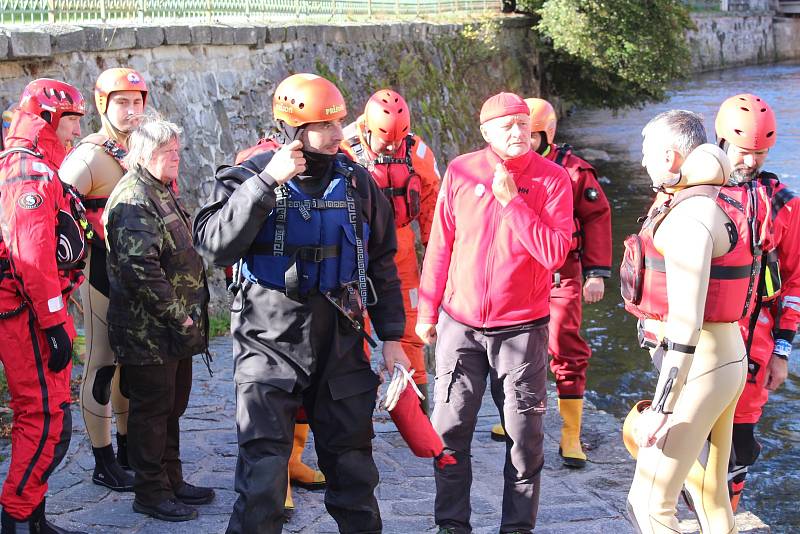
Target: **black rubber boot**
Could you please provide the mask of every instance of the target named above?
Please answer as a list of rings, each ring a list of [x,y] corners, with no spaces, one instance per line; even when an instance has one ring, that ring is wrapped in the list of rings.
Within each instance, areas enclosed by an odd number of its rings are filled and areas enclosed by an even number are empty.
[[[123,469],[130,470],[132,469],[129,463],[128,458],[128,449],[127,434],[122,434],[116,433],[117,450],[116,455],[117,462]]]
[[[195,486],[185,482],[180,489],[174,489],[175,498],[186,505],[201,505],[211,503],[215,497],[215,493],[212,488]]]
[[[134,477],[129,473],[122,469],[114,456],[113,446],[109,445],[102,448],[92,448],[95,458],[95,467],[92,478],[94,483],[118,492],[133,492]]]
[[[176,499],[168,499],[155,505],[145,505],[134,499],[133,506],[134,512],[145,514],[160,520],[174,522],[179,522],[192,520],[198,518],[198,513],[196,509],[183,503]]]
[[[84,532],[67,530],[50,523],[45,517],[44,511],[45,507],[45,502],[44,498],[40,504],[26,520],[18,520],[9,515],[4,509],[0,520],[1,526],[0,534],[88,534]]]

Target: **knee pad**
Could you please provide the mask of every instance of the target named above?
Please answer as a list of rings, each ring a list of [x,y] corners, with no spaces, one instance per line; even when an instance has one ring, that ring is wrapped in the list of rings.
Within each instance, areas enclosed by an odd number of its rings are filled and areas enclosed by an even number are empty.
[[[749,423],[733,424],[732,457],[733,464],[743,466],[750,466],[754,464],[759,457],[762,447],[755,437],[754,432],[755,424]]]
[[[104,406],[109,403],[111,394],[111,385],[114,373],[116,369],[115,364],[97,369],[94,382],[92,385],[92,395],[94,399],[99,405]]]

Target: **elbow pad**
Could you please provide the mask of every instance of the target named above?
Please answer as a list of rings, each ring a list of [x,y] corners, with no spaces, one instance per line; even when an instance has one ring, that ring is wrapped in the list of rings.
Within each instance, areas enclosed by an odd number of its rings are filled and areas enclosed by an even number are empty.
[[[669,414],[673,412],[681,391],[687,379],[693,358],[694,346],[675,344],[665,338],[656,352],[662,352],[663,357],[661,362],[659,379],[652,404],[652,410],[659,413]]]

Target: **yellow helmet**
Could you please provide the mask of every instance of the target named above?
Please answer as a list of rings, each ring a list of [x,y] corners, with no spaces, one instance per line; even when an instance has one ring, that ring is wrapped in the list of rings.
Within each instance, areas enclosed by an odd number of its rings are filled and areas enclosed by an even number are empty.
[[[635,441],[634,432],[637,424],[642,412],[651,406],[651,400],[643,400],[636,403],[624,420],[623,428],[622,432],[623,442],[626,448],[633,458],[637,458],[639,448]]]

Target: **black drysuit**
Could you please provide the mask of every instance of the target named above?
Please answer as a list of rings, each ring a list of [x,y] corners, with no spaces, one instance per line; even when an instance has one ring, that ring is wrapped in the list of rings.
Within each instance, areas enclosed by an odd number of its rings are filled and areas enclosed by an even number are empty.
[[[303,405],[314,433],[319,465],[328,480],[324,503],[342,532],[357,533],[381,532],[381,521],[374,490],[378,482],[378,472],[372,457],[372,416],[379,380],[364,353],[363,338],[348,325],[329,301],[315,293],[294,301],[280,291],[246,281],[232,304],[232,328],[237,402],[238,456],[235,487],[239,494],[227,533],[278,533],[282,531],[284,501],[287,484],[287,464],[292,446],[296,409]],[[258,176],[275,153],[269,152],[257,155],[237,166],[219,171],[210,203],[203,207],[194,221],[195,244],[201,255],[218,266],[232,265],[245,256],[276,202],[274,179],[265,174]],[[395,227],[391,207],[366,170],[348,161],[363,216],[370,227],[367,274],[376,289],[377,303],[368,310],[377,334],[383,341],[397,341],[402,337],[405,320],[398,276],[393,259],[396,251]],[[299,182],[305,193],[321,195],[332,178],[332,165],[326,165]]]

